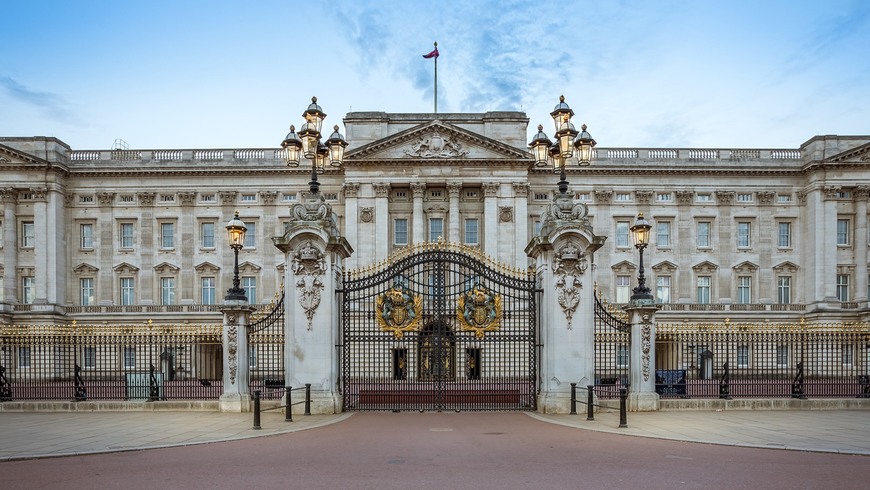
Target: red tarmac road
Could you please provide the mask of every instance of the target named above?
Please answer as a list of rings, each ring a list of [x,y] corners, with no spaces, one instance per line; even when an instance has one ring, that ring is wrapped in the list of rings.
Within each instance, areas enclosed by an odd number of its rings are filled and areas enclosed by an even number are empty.
[[[870,489],[870,457],[689,443],[602,433],[549,424],[518,413],[358,413],[345,421],[320,428],[274,436],[185,447],[8,462],[0,463],[0,487],[7,489],[61,488],[65,489],[208,488],[264,489],[425,488],[523,489],[564,488],[657,488],[788,489],[803,488]]]

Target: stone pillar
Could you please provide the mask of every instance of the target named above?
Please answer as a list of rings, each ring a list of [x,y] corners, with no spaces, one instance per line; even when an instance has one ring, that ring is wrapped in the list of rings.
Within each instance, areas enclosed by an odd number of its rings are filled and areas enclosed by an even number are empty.
[[[855,301],[865,303],[868,301],[868,268],[867,264],[868,256],[868,234],[867,205],[868,197],[870,197],[870,187],[866,186],[858,186],[854,193],[856,202],[855,251],[856,275],[856,282]]]
[[[48,302],[49,275],[54,269],[49,268],[49,258],[60,251],[48,248],[52,246],[52,239],[55,233],[50,233],[49,217],[47,211],[46,188],[30,189],[34,197],[33,211],[35,240],[34,253],[34,275],[33,304],[42,305]]]
[[[523,252],[525,246],[528,242],[529,229],[528,200],[529,183],[523,182],[513,183],[514,199],[514,217],[515,253],[514,262],[516,267],[524,269],[528,266],[528,259]]]
[[[412,244],[418,244],[426,241],[426,226],[423,205],[423,201],[426,185],[425,183],[410,183],[413,196],[412,237]]]
[[[484,193],[484,210],[483,237],[484,253],[489,257],[497,260],[498,256],[498,225],[499,221],[497,196],[501,184],[493,182],[484,182],[482,185]]]
[[[196,192],[189,191],[177,192],[177,198],[181,207],[181,211],[178,220],[178,235],[181,239],[176,245],[176,250],[180,250],[180,270],[177,277],[178,287],[176,293],[176,298],[179,304],[194,304],[197,290],[196,283],[196,274],[190,273],[194,268],[194,259],[201,243],[200,230],[201,225],[197,220],[194,207],[196,202]],[[220,235],[219,232],[221,228],[220,223],[216,223],[214,232],[216,241]]]
[[[375,192],[375,220],[376,228],[378,233],[386,233],[386,236],[374,240],[375,250],[374,261],[379,262],[384,260],[388,257],[389,251],[389,246],[392,240],[389,230],[391,229],[388,206],[389,201],[390,183],[374,183],[373,185]]]
[[[462,182],[448,182],[447,187],[449,199],[449,206],[448,217],[449,221],[447,237],[444,240],[461,243],[462,239],[460,231],[460,208],[459,206],[462,187]]]
[[[18,234],[19,225],[17,221],[16,208],[18,191],[13,188],[0,189],[0,198],[4,204],[3,239],[3,264],[4,268],[3,281],[3,303],[8,304],[14,304],[18,302],[17,285],[17,277],[16,270],[17,266]]]
[[[631,411],[654,411],[659,409],[659,396],[655,391],[655,344],[656,334],[655,313],[658,309],[655,305],[630,303],[625,309],[629,315],[631,324],[630,377],[630,390],[627,408]]]
[[[224,391],[220,398],[220,412],[247,412],[251,410],[251,396],[248,385],[249,373],[248,345],[247,332],[249,318],[254,309],[247,301],[227,300],[221,310],[223,314],[223,331],[222,335],[223,353],[223,383]]]
[[[542,290],[540,312],[541,356],[539,360],[541,384],[538,410],[545,413],[568,413],[570,409],[570,386],[572,382],[584,386],[594,383],[594,279],[588,265],[593,264],[593,253],[603,245],[606,238],[594,235],[588,219],[586,204],[573,202],[573,196],[565,194],[556,196],[544,213],[541,234],[533,238],[525,249],[528,256],[534,259],[539,285]]]
[[[359,182],[346,182],[343,186],[345,202],[345,210],[344,225],[346,237],[352,247],[359,248],[358,243],[358,226],[360,219],[358,194],[360,186]],[[358,265],[356,261],[356,257],[350,257],[346,263],[346,267],[355,269]]]

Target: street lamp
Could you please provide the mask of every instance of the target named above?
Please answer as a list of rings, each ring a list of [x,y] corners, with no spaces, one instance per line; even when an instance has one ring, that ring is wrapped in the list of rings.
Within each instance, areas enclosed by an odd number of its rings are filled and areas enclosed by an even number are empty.
[[[228,235],[230,247],[234,250],[234,266],[233,287],[228,290],[224,299],[228,301],[234,300],[239,301],[247,301],[246,293],[240,288],[239,269],[238,259],[239,251],[244,245],[245,235],[247,228],[244,222],[240,220],[238,211],[236,211],[234,217],[227,223],[226,228]]]
[[[319,191],[319,185],[317,175],[325,172],[326,163],[333,167],[341,167],[343,159],[344,151],[348,144],[342,135],[338,132],[340,126],[334,125],[334,131],[327,139],[325,143],[321,142],[322,135],[321,130],[323,121],[326,115],[317,103],[317,98],[312,96],[312,102],[302,115],[305,121],[297,135],[294,125],[290,125],[290,131],[280,145],[286,150],[286,163],[288,167],[299,167],[302,155],[311,161],[312,167],[309,188],[312,194],[316,195]]]
[[[653,303],[653,297],[650,290],[645,284],[643,256],[644,250],[649,243],[650,231],[652,227],[648,221],[643,217],[643,213],[639,213],[635,224],[630,228],[634,241],[635,247],[639,250],[640,256],[638,282],[638,286],[634,288],[630,300],[636,304],[649,304]]]
[[[554,172],[559,173],[560,179],[558,186],[559,192],[563,195],[567,194],[568,188],[566,170],[567,160],[575,156],[579,166],[589,166],[592,158],[592,150],[597,143],[587,131],[587,125],[582,125],[582,131],[578,132],[570,121],[574,113],[566,103],[564,96],[560,96],[560,101],[550,114],[554,122],[556,142],[552,142],[543,131],[543,125],[538,125],[538,132],[529,144],[530,151],[537,167],[552,165]]]

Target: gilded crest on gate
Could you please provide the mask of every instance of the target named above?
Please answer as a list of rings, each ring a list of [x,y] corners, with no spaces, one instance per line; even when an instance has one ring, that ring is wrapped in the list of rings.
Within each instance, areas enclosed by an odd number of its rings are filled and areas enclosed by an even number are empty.
[[[376,320],[381,330],[393,333],[396,339],[401,339],[405,332],[419,331],[421,326],[423,303],[422,296],[413,294],[401,278],[397,278],[391,288],[376,298]]]
[[[499,330],[502,318],[502,301],[500,295],[495,294],[483,285],[478,283],[473,287],[460,295],[457,304],[457,319],[462,331],[473,331],[478,339],[483,338],[486,332]]]

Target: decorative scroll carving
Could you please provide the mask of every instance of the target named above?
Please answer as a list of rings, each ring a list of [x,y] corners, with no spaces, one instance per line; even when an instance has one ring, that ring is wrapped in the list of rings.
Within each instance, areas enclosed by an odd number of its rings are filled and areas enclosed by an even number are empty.
[[[500,184],[493,182],[486,182],[481,185],[484,191],[484,197],[496,197],[499,189],[500,188]]]
[[[115,193],[111,192],[100,192],[96,194],[99,205],[104,206],[113,204],[115,196]]]
[[[6,188],[0,189],[0,202],[7,203],[15,203],[17,200],[17,192],[13,187]],[[69,198],[68,206],[71,205],[74,194],[70,194],[69,197],[65,196],[65,199]]]
[[[324,287],[322,277],[327,269],[327,265],[324,254],[309,242],[305,242],[295,254],[292,261],[291,269],[298,278],[296,285],[299,302],[305,313],[308,323],[308,331],[312,330],[313,317],[321,301],[321,294]]]
[[[579,252],[579,250],[574,244],[568,243],[554,256],[552,267],[555,274],[583,275],[588,267],[588,261],[584,253]]]
[[[141,192],[137,194],[138,202],[144,206],[148,206],[153,205],[156,193],[152,192]]]
[[[499,218],[500,222],[513,222],[513,208],[508,206],[499,207]]]
[[[678,204],[691,204],[693,200],[694,196],[694,191],[675,191],[675,194]]]
[[[423,306],[423,299],[421,295],[416,295],[408,288],[406,283],[400,276],[394,280],[394,286],[376,298],[376,320],[381,330],[387,332],[392,332],[396,339],[403,339],[404,333],[419,331],[421,326]]]
[[[345,198],[354,198],[358,197],[358,194],[360,186],[359,182],[347,182],[343,185],[343,189]]]
[[[219,191],[218,193],[219,199],[221,204],[226,205],[230,205],[235,203],[236,201],[237,192],[233,191]]]
[[[483,285],[478,283],[460,295],[457,301],[456,317],[462,331],[474,331],[476,339],[481,339],[485,336],[485,332],[499,330],[503,314],[501,295],[495,294]]]
[[[182,206],[189,206],[194,205],[196,198],[196,192],[182,191],[177,194],[179,200]]]
[[[722,205],[731,205],[733,202],[735,196],[735,192],[731,191],[715,191],[717,202]]]
[[[228,355],[228,365],[230,377],[230,383],[235,385],[238,365],[237,355],[238,351],[237,318],[235,314],[228,314],[228,325],[227,329],[228,343],[227,351]]]
[[[269,205],[274,204],[277,197],[278,191],[260,191],[260,198],[262,199],[263,203]]]
[[[553,220],[560,221],[584,220],[588,212],[588,208],[583,202],[575,202],[570,195],[564,196],[557,194],[553,201],[547,207],[543,215],[544,222]]]
[[[870,197],[870,186],[864,185],[860,185],[855,188],[854,192],[854,196],[856,200],[865,201]]]
[[[459,198],[460,196],[463,184],[460,182],[448,182],[447,185],[448,194],[449,198]]]
[[[73,206],[76,195],[73,193],[63,195],[65,207],[69,207]],[[0,202],[10,202],[5,200],[8,199],[1,193],[5,190],[0,190]]]
[[[826,200],[830,200],[837,199],[838,195],[842,189],[840,186],[825,186],[823,190]]]
[[[468,150],[463,149],[462,144],[435,131],[433,133],[423,136],[416,142],[412,144],[410,149],[405,149],[404,154],[411,157],[428,158],[461,158],[468,154]]]
[[[367,223],[372,222],[374,214],[374,211],[372,207],[362,207],[360,211],[360,221]]]
[[[639,204],[649,204],[654,194],[654,191],[644,190],[635,191],[635,198]]]
[[[806,201],[807,193],[803,191],[798,191],[796,194],[798,201],[799,205],[805,205]]]
[[[643,314],[641,318],[641,362],[641,368],[644,381],[649,381],[651,369],[650,364],[651,336],[651,316],[648,314]]]
[[[515,196],[520,198],[524,198],[528,197],[529,189],[529,184],[524,182],[516,182],[512,184]]]
[[[580,293],[583,286],[579,276],[583,275],[588,267],[588,260],[575,244],[567,243],[554,256],[552,267],[556,277],[556,292],[558,301],[566,316],[568,329],[572,330],[572,319],[580,300]]]
[[[566,316],[568,330],[572,330],[572,319],[580,300],[580,291],[583,286],[577,277],[563,274],[557,277],[556,288],[558,302]],[[567,283],[570,277],[570,287]]]
[[[602,204],[607,204],[611,203],[613,192],[610,190],[601,190],[597,191],[594,191],[596,202]]]
[[[756,193],[756,195],[759,203],[763,205],[767,205],[772,204],[775,196],[775,192],[771,191],[760,191]]]
[[[412,191],[412,195],[414,199],[423,198],[425,193],[426,185],[425,183],[411,183],[410,186]]]
[[[389,197],[389,193],[391,187],[389,183],[372,183],[375,193],[376,198],[385,198]]]

